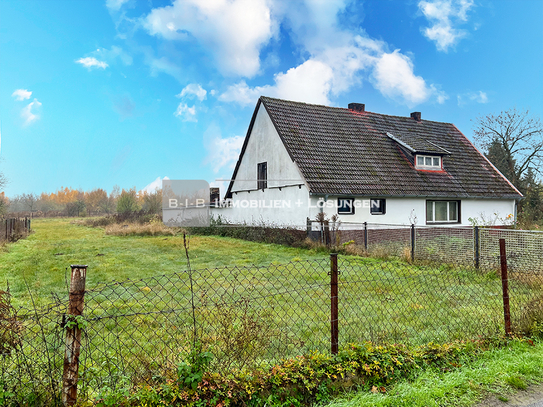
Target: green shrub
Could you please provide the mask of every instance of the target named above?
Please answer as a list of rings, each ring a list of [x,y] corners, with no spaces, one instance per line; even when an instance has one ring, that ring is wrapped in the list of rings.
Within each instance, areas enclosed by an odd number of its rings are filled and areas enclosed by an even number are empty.
[[[303,406],[316,402],[328,401],[333,395],[360,387],[374,391],[386,391],[386,386],[398,379],[416,376],[422,366],[446,371],[454,369],[489,347],[503,345],[503,340],[494,342],[482,341],[460,341],[441,345],[432,343],[415,348],[394,344],[378,346],[368,342],[361,344],[351,344],[344,348],[335,356],[316,352],[284,360],[272,367],[249,370],[243,369],[234,370],[226,375],[207,371],[211,355],[198,347],[178,367],[178,380],[168,380],[159,386],[139,385],[132,388],[129,395],[120,398],[117,393],[95,400],[95,405],[102,406],[112,405],[127,406],[145,405],[150,406],[168,405],[197,406]],[[510,378],[511,385],[520,386],[519,378]]]

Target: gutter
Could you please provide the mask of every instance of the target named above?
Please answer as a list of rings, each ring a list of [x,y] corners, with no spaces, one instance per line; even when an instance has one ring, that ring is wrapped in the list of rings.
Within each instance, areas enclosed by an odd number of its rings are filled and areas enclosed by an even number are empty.
[[[511,200],[519,201],[525,198],[523,197],[503,197],[475,196],[445,196],[404,194],[391,195],[365,194],[331,193],[323,194],[325,193],[319,193],[309,192],[309,196],[324,197],[326,199],[331,195],[340,197],[367,198],[416,198],[439,199],[480,199],[491,200],[495,199],[502,200]]]

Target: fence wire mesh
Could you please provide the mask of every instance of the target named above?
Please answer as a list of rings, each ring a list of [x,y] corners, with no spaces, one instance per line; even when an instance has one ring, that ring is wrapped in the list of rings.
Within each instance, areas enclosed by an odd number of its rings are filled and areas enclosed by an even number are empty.
[[[117,282],[96,287],[86,291],[85,318],[88,322],[82,346],[81,379],[89,387],[114,386],[123,380],[154,382],[170,378],[181,359],[190,349],[195,338],[214,354],[212,369],[220,372],[268,365],[281,359],[313,350],[328,352],[330,348],[330,260],[323,259],[259,267],[232,267],[192,271],[192,292],[189,272],[158,276],[150,279]],[[369,340],[377,343],[398,342],[415,345],[430,342],[444,342],[459,339],[472,339],[503,333],[503,307],[500,275],[497,270],[478,270],[472,267],[429,264],[419,265],[396,261],[382,261],[346,256],[339,259],[338,314],[340,345]],[[529,272],[522,274],[512,273],[509,281],[513,323],[517,331],[528,330],[527,309],[542,298],[542,275]]]
[[[543,272],[543,232],[508,229],[484,228],[479,228],[480,240],[480,262],[483,267],[492,268],[496,268],[500,261],[499,244],[499,239],[505,239],[506,245],[508,267],[513,271],[526,271]]]
[[[330,241],[332,245],[340,247],[352,244],[369,256],[380,257],[396,256],[405,259],[413,259],[458,265],[488,268],[492,269],[499,265],[499,239],[503,238],[507,241],[508,259],[512,267],[543,270],[543,257],[539,254],[543,252],[543,232],[479,226],[470,227],[384,224],[360,223],[343,223],[336,229],[330,227],[328,232],[315,221],[311,221],[312,239]],[[319,237],[319,234],[329,233],[331,238]]]
[[[181,357],[189,351],[195,337],[215,355],[213,368],[219,371],[253,366],[312,349],[326,350],[326,334],[329,329],[329,320],[326,316],[329,308],[329,296],[325,295],[329,287],[328,274],[322,271],[329,267],[328,259],[310,261],[302,261],[266,267],[231,267],[208,269],[165,275],[143,280],[133,280],[103,285],[86,291],[85,317],[88,323],[83,342],[82,365],[82,379],[97,382],[128,377],[148,382],[171,375]],[[195,311],[193,319],[192,303]]]
[[[2,395],[5,399],[11,398],[18,405],[52,405],[60,404],[60,399],[64,354],[64,339],[62,322],[67,310],[65,304],[61,302],[56,302],[38,310],[16,309],[11,305],[11,297],[8,291],[0,291],[0,370],[1,374],[0,380]]]
[[[101,284],[85,291],[84,324],[79,365],[80,394],[85,398],[95,398],[99,389],[137,383],[160,383],[175,376],[177,366],[197,341],[214,355],[212,369],[219,372],[270,365],[279,360],[315,350],[329,353],[331,344],[331,265],[329,258],[263,266],[248,266],[193,270],[147,278]],[[472,339],[502,333],[504,324],[502,283],[499,271],[499,238],[506,238],[512,327],[515,332],[528,333],[535,321],[541,321],[543,314],[543,275],[540,258],[541,234],[529,235],[510,230],[482,229],[478,231],[480,268],[473,267],[475,229],[440,228],[430,231],[421,227],[416,235],[416,259],[434,253],[427,249],[436,246],[438,252],[466,252],[455,261],[437,255],[434,262],[410,263],[396,259],[382,260],[352,256],[340,256],[338,262],[338,322],[340,347],[350,342],[372,341],[376,343],[397,342],[415,345],[430,342],[445,342],[458,339]],[[0,303],[0,339],[2,379],[5,391],[17,393],[20,400],[34,393],[45,400],[59,399],[63,364],[67,301],[59,299],[46,308],[35,311],[15,310],[5,301]],[[405,230],[412,237],[411,228],[404,228],[392,242],[405,250]],[[382,242],[387,229],[380,229]]]

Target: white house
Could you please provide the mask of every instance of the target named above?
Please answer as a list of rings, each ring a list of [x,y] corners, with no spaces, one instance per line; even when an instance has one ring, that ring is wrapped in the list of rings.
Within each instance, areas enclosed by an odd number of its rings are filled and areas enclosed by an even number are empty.
[[[260,97],[251,120],[243,146],[225,197],[229,207],[213,208],[213,214],[234,223],[262,223],[305,227],[307,218],[314,219],[319,212],[325,212],[328,218],[337,213],[342,223],[412,224],[415,220],[420,225],[447,225],[462,226],[471,225],[469,219],[516,218],[516,205],[522,195],[473,145],[453,124],[422,120],[420,112],[411,113],[410,118],[366,112],[363,104],[351,103],[348,109],[308,104],[265,97]]]

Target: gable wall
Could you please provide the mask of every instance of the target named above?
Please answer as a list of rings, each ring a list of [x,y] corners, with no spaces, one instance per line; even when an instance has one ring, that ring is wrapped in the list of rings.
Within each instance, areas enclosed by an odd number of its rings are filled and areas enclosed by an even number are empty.
[[[261,104],[259,109],[243,156],[232,188],[232,192],[247,190],[256,190],[257,186],[257,164],[263,162],[267,162],[268,188],[273,187],[297,184],[303,184],[304,182],[296,164],[291,159],[276,130],[264,106]]]

